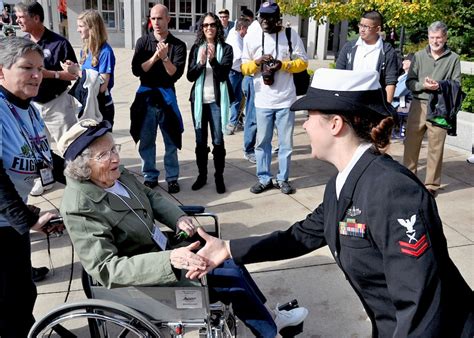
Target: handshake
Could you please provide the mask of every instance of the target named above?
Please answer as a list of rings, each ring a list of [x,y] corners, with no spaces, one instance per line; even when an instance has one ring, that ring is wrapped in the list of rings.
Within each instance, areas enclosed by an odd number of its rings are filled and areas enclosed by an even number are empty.
[[[273,85],[274,81],[274,76],[277,71],[281,69],[282,65],[282,61],[275,59],[272,55],[267,54],[263,55],[262,55],[259,59],[255,60],[256,64],[261,66],[262,77],[263,79],[264,84],[269,86]]]

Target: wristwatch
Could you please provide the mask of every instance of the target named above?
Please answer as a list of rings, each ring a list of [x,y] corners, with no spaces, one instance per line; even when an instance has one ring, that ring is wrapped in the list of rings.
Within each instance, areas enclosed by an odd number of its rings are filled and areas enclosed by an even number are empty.
[[[54,78],[56,79],[60,79],[60,75],[58,71],[55,71],[54,74]]]

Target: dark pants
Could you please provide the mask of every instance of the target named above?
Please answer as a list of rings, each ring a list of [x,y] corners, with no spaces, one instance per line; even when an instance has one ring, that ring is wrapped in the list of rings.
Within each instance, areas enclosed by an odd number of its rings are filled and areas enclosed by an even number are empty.
[[[226,304],[231,303],[235,315],[246,324],[256,337],[263,337],[274,338],[278,332],[274,321],[268,310],[265,306],[266,299],[257,286],[248,272],[245,267],[236,265],[233,260],[226,260],[223,264],[212,271],[208,275],[208,281],[210,297],[211,302],[220,301]]]
[[[29,232],[21,235],[11,227],[0,227],[0,337],[5,338],[17,338],[26,337],[29,330],[35,321],[32,313],[37,294],[35,285],[32,280],[31,253],[30,239]]]

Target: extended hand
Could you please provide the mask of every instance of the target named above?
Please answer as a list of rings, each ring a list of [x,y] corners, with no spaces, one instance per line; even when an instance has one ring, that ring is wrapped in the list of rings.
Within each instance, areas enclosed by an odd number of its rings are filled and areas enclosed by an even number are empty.
[[[58,224],[46,229],[45,226],[49,220],[58,216],[56,213],[49,212],[45,212],[44,214],[40,216],[36,224],[35,224],[30,228],[33,230],[42,232],[46,234],[48,233],[55,232],[60,232],[60,231],[64,230],[64,224]]]
[[[438,90],[439,86],[438,82],[428,77],[426,77],[424,81],[423,86],[426,90],[430,90],[434,91]]]
[[[198,256],[191,251],[198,249],[200,244],[199,241],[197,241],[187,246],[172,250],[170,256],[170,261],[173,266],[178,269],[184,269],[189,270],[188,274],[191,272],[201,272],[206,270],[208,263],[205,258]]]
[[[208,265],[205,271],[189,271],[185,276],[190,279],[200,278],[213,269],[218,266],[222,264],[226,259],[230,258],[230,253],[227,247],[226,242],[222,240],[207,234],[201,227],[197,227],[197,231],[201,238],[203,238],[206,242],[205,246],[196,254],[206,259]]]

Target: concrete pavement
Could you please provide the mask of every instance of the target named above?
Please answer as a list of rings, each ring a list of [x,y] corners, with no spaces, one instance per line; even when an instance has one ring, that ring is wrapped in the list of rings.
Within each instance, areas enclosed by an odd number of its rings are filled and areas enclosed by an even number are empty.
[[[179,102],[185,125],[183,148],[179,153],[181,169],[180,178],[181,192],[171,196],[167,194],[163,174],[160,178],[160,191],[179,204],[201,204],[219,216],[223,239],[262,234],[279,229],[285,229],[296,221],[302,219],[321,202],[325,184],[336,171],[331,165],[310,158],[310,145],[302,125],[306,118],[303,112],[297,112],[294,136],[294,148],[290,179],[297,192],[292,195],[285,195],[275,189],[258,195],[251,194],[248,188],[256,182],[255,166],[244,159],[242,150],[243,134],[239,132],[225,138],[227,153],[225,176],[227,191],[223,196],[216,193],[212,177],[213,165],[210,160],[208,184],[198,192],[192,192],[191,187],[197,174],[197,169],[194,160],[194,134],[188,98],[191,86],[184,75],[176,85]],[[295,298],[310,311],[302,337],[370,337],[370,325],[360,303],[326,247],[302,257],[279,262],[252,264],[248,268],[266,296],[270,306]],[[467,152],[445,147],[442,183],[443,187],[437,199],[439,211],[443,222],[451,256],[470,286],[474,287],[474,187],[474,167],[466,162]],[[80,265],[66,233],[61,237],[51,237],[51,260],[55,272],[38,284],[38,297],[35,309],[35,315],[37,319],[63,302],[84,299],[80,279]],[[137,149],[129,134],[129,108],[139,81],[131,74],[130,65],[133,50],[115,49],[117,60],[114,88],[112,92],[116,109],[114,133],[117,142],[122,144],[121,161],[129,169],[140,175],[140,160]],[[50,266],[46,240],[42,234],[32,233],[32,261],[34,266]],[[63,186],[56,184],[55,188],[36,198],[30,197],[29,202],[38,206],[44,211],[59,207],[61,201]],[[160,133],[157,139],[157,166],[163,171],[163,143]],[[404,145],[396,140],[390,147],[390,153],[400,161]],[[420,161],[420,176],[424,176],[426,161],[426,144],[423,145]],[[327,62],[311,61],[311,68],[327,66]],[[244,330],[242,336],[252,336]],[[276,158],[272,169],[277,170]]]

